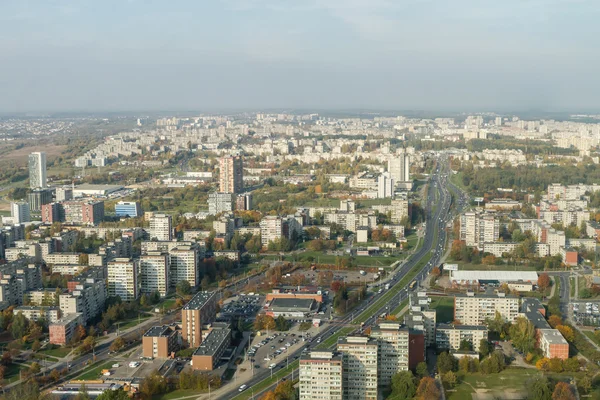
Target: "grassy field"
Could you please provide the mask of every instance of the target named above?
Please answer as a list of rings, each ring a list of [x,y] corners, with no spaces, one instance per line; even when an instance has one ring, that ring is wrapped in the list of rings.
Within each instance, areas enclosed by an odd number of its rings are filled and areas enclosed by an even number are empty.
[[[570,279],[570,296],[573,298],[575,295],[575,279],[576,278],[572,277]]]
[[[39,353],[43,354],[57,358],[62,358],[66,356],[70,353],[71,349],[69,348],[62,347],[58,347],[56,348],[44,349],[39,351]]]
[[[176,399],[181,397],[185,397],[194,395],[198,395],[204,392],[202,392],[195,389],[179,389],[168,393],[159,395],[155,395],[151,398],[154,400],[167,400]]]
[[[397,315],[408,305],[408,299],[407,299],[403,301],[389,314],[394,315],[395,315],[399,318],[397,319],[401,319],[401,317],[405,314],[401,315]]]
[[[20,376],[20,371],[28,368],[27,366],[17,365],[19,364],[10,363],[6,368],[4,376],[4,380],[8,383],[11,383],[16,381],[19,380]]]
[[[436,321],[439,323],[443,323],[452,322],[454,319],[454,297],[432,297],[432,301],[429,307],[436,310]]]
[[[139,318],[134,318],[130,320],[126,321],[123,321],[119,326],[119,330],[123,330],[131,328],[146,320],[150,318],[150,316],[144,315],[146,316],[142,316],[138,319]]]
[[[316,251],[308,251],[287,256],[283,257],[285,261],[308,261],[326,264],[335,264],[337,258],[344,258],[344,256],[341,257]],[[356,256],[355,259],[359,266],[377,266],[375,267],[384,266],[389,266],[399,260],[406,258],[407,254],[405,253],[397,257],[393,256],[388,257],[382,256]],[[266,255],[263,259],[269,259],[278,260],[280,256],[274,255]]]
[[[83,373],[78,376],[77,379],[84,380],[98,379],[100,377],[102,369],[109,369],[114,362],[115,361],[109,360],[110,361],[100,362],[95,364],[85,369]]]
[[[452,391],[446,391],[447,400],[459,400],[470,399],[472,394],[478,389],[492,391],[504,392],[510,389],[517,391],[525,391],[527,381],[539,374],[539,371],[532,369],[525,369],[509,368],[498,374],[483,375],[481,374],[471,374],[461,377],[460,382]]]
[[[594,332],[586,330],[584,331],[582,330],[583,333],[595,343],[600,346],[600,337],[596,336],[594,333]]]

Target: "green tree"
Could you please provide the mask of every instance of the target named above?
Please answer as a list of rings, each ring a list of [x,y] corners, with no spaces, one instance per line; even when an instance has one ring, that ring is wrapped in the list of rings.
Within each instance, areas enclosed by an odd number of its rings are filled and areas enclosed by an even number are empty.
[[[523,317],[519,317],[511,327],[509,331],[513,346],[519,350],[523,353],[529,352],[533,350],[535,345],[535,328],[533,324],[527,319]]]
[[[186,296],[190,294],[191,294],[191,287],[189,282],[185,280],[184,280],[177,282],[176,288],[176,292],[181,296]]]
[[[530,383],[527,387],[528,389],[527,400],[551,400],[552,394],[550,383],[545,376],[536,376]]]
[[[427,363],[422,361],[423,362],[419,362],[416,367],[415,370],[416,375],[421,378],[425,376],[428,376],[429,372],[428,371]]]
[[[397,373],[392,376],[392,381],[391,385],[392,391],[392,396],[390,397],[401,399],[412,399],[416,392],[416,381],[411,371],[402,371]]]
[[[484,358],[488,356],[490,352],[490,345],[487,339],[484,338],[480,340],[479,348],[479,352],[481,355]]]
[[[276,325],[276,329],[279,331],[286,331],[290,329],[290,324],[288,320],[284,318],[281,314],[275,321]]]
[[[453,371],[455,368],[455,358],[447,352],[443,352],[438,356],[437,361],[437,365],[438,371],[442,374],[443,374],[449,371]]]
[[[14,339],[21,339],[27,332],[29,328],[29,322],[25,317],[22,312],[20,312],[13,316],[13,320],[10,328],[11,334]]]
[[[128,393],[121,388],[117,390],[108,390],[104,391],[101,395],[96,398],[96,400],[130,400]]]
[[[441,376],[444,384],[449,388],[453,388],[457,382],[457,378],[454,372],[453,371],[449,371]]]
[[[472,351],[473,349],[473,345],[470,341],[466,340],[462,340],[460,343],[459,348],[459,350],[464,351]]]
[[[564,382],[558,382],[555,386],[552,396],[552,400],[576,400],[576,397],[571,387],[568,383]]]

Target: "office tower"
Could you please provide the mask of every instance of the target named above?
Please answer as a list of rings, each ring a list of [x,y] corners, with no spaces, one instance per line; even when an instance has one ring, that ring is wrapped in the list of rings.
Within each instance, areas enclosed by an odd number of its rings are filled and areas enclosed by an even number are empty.
[[[198,269],[199,263],[199,248],[197,244],[189,245],[181,244],[175,248],[169,250],[170,264],[169,278],[171,287],[175,287],[177,283],[183,280],[187,281],[193,288],[199,284],[199,273]]]
[[[155,238],[160,241],[167,241],[172,240],[172,218],[170,215],[160,214],[156,214],[151,217],[149,222],[150,226],[150,240]]]
[[[387,386],[391,384],[391,380],[393,375],[400,371],[405,371],[409,369],[409,328],[403,327],[398,323],[382,323],[372,329],[370,337],[378,340],[378,367],[379,375],[377,384]]]
[[[30,188],[34,189],[47,187],[46,164],[46,154],[43,152],[34,152],[29,155],[29,168]]]
[[[217,299],[216,292],[205,292],[203,291],[196,294],[182,309],[182,338],[185,343],[191,347],[199,347],[202,341],[202,325],[212,322],[216,317],[216,313]]]
[[[299,396],[300,400],[342,400],[343,391],[342,384],[342,356],[338,353],[323,351],[313,351],[305,355],[302,355],[300,359]]]
[[[227,193],[241,193],[243,190],[243,161],[241,156],[230,156],[228,157],[224,157],[220,159],[220,192]]]
[[[19,202],[17,203],[11,203],[11,216],[14,224],[19,224],[31,221],[30,215],[29,204],[24,202]]]
[[[169,279],[170,259],[168,254],[161,252],[148,252],[148,253],[140,256],[140,277],[141,285],[140,289],[142,293],[146,293],[150,294],[158,291],[161,297],[165,297],[167,295],[169,287]]]
[[[64,187],[62,188],[56,188],[56,201],[59,202],[71,200],[73,199],[73,189],[71,188]]]
[[[108,297],[119,296],[122,301],[132,301],[137,299],[139,293],[138,288],[138,260],[132,260],[128,258],[116,258],[114,261],[108,262],[107,270],[108,278]]]
[[[410,155],[405,153],[401,153],[392,156],[388,161],[388,171],[395,183],[402,182],[406,182],[410,181]]]
[[[338,340],[337,349],[343,354],[342,358],[343,362],[343,398],[346,400],[377,400],[378,372],[378,343],[376,339],[366,337],[352,336]]]
[[[116,216],[123,217],[132,217],[130,218],[138,217],[142,215],[140,206],[140,202],[129,202],[119,201],[115,206],[115,212]]]
[[[37,212],[41,211],[42,205],[47,204],[52,202],[52,192],[48,189],[34,189],[28,194],[29,201],[30,211],[34,211]]]
[[[389,173],[383,173],[377,178],[378,190],[378,198],[388,198],[393,197],[394,191],[394,180]]]

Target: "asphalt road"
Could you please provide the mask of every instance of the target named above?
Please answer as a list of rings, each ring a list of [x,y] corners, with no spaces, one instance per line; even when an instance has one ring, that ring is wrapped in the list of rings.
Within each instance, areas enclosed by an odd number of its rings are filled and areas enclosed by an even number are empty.
[[[460,191],[449,183],[446,177],[450,172],[447,162],[444,158],[438,165],[435,172],[431,176],[426,207],[426,231],[422,247],[395,271],[393,276],[390,280],[390,289],[395,287],[423,258],[433,252],[432,256],[429,262],[425,264],[415,278],[420,282],[427,277],[432,268],[437,265],[443,253],[446,236],[445,228],[447,223],[453,219],[450,213],[451,197],[448,186],[456,193]],[[343,318],[334,320],[334,324],[331,324],[320,334],[314,338],[323,341],[339,330],[341,325],[350,323],[353,316],[357,315],[372,303],[377,301],[385,292],[374,294],[368,303]],[[365,323],[365,327],[375,323],[377,316],[398,306],[407,296],[409,282],[402,289],[397,296],[370,316]],[[252,387],[270,377],[270,370],[263,370],[256,373],[253,379],[245,383],[248,387],[247,391],[251,391],[254,398],[258,398],[265,392],[273,389],[277,385],[275,384],[259,392],[253,392]],[[239,393],[238,388],[233,386],[230,390],[218,394],[222,398],[232,398]],[[301,355],[301,351],[305,348],[310,350],[318,345],[319,341],[315,340],[290,355],[290,358]],[[296,369],[285,377],[289,379],[292,375],[299,376]],[[279,365],[273,372],[277,371],[285,365]],[[437,238],[434,232],[437,231]]]

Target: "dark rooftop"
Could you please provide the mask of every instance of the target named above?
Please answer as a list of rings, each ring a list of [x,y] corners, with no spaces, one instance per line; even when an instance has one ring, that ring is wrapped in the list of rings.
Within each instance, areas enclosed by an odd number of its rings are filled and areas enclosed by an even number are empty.
[[[214,295],[215,297],[215,292],[211,292],[201,291],[196,294],[183,308],[185,310],[194,310],[201,309]]]
[[[167,337],[171,335],[173,331],[172,330],[169,326],[164,325],[162,326],[156,326],[152,327],[145,333],[144,334],[145,337]]]

